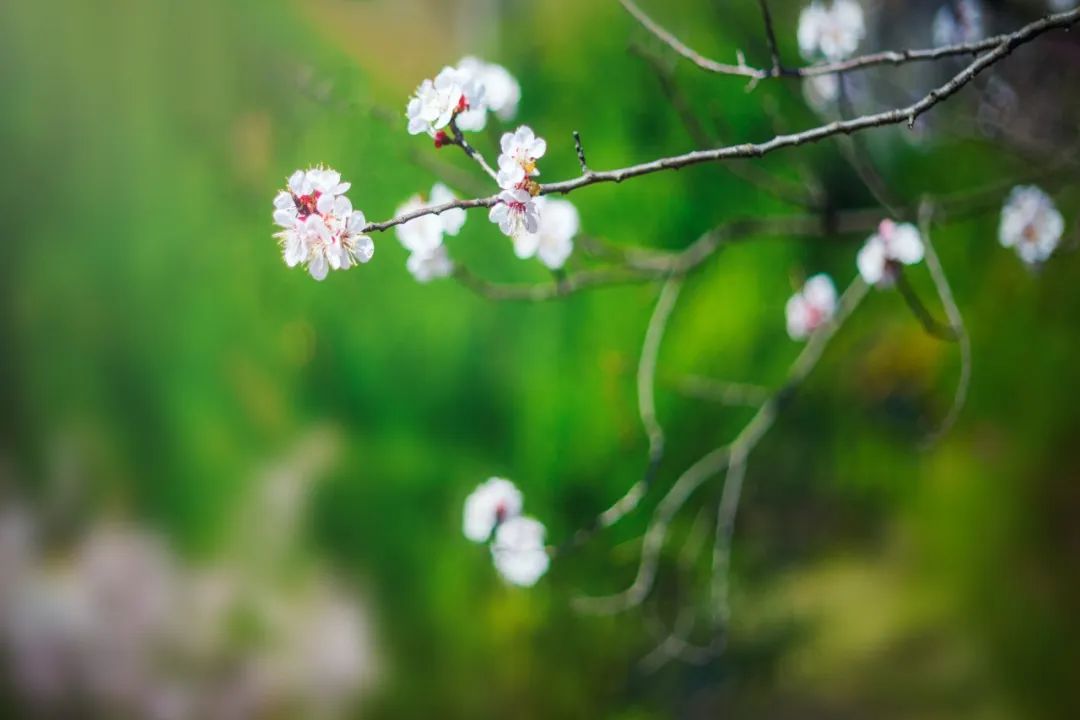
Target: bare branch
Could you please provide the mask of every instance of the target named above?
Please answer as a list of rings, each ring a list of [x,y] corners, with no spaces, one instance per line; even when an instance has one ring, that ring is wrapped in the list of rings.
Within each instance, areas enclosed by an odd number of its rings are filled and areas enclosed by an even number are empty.
[[[578,597],[574,605],[583,612],[609,614],[625,611],[642,603],[651,591],[656,577],[660,556],[671,522],[693,494],[704,482],[730,466],[732,461],[743,462],[773,424],[778,413],[816,365],[837,329],[844,323],[865,296],[868,286],[858,277],[841,296],[836,317],[813,333],[803,350],[791,366],[785,384],[759,410],[731,443],[714,449],[702,457],[681,475],[660,501],[645,533],[637,574],[631,585],[621,592],[608,597]]]
[[[837,121],[798,133],[778,135],[765,142],[741,144],[706,150],[698,150],[609,171],[592,171],[570,180],[540,185],[540,194],[566,194],[589,185],[608,182],[618,183],[631,178],[667,170],[675,170],[697,164],[741,158],[760,157],[780,149],[814,143],[839,134],[848,134],[871,128],[906,123],[912,127],[916,118],[959,91],[983,71],[1008,55],[1018,47],[1052,30],[1070,27],[1080,21],[1080,9],[1073,11],[1053,15],[1027,25],[1013,33],[999,37],[994,49],[980,56],[946,83],[932,90],[921,99],[911,105],[843,121]],[[368,223],[362,231],[367,232],[383,231],[397,225],[427,214],[438,214],[454,208],[492,207],[498,200],[496,195],[490,197],[458,200],[410,212],[383,222]]]
[[[574,139],[575,148],[582,174],[586,176],[590,174],[587,164],[580,134],[576,129],[572,134]]]
[[[928,334],[941,340],[950,341],[956,341],[958,337],[956,329],[937,320],[918,296],[902,270],[897,270],[896,287],[912,312]]]
[[[921,231],[925,249],[925,260],[954,334],[959,342],[960,354],[960,373],[950,409],[938,428],[925,440],[925,446],[931,446],[951,430],[965,404],[970,384],[972,368],[972,353],[970,336],[968,335],[962,315],[955,300],[945,272],[931,240],[931,230],[933,207],[929,201],[924,201],[920,208],[919,218]]]
[[[760,0],[766,24],[766,31],[770,36],[770,50],[773,54],[773,67],[769,69],[747,66],[744,61],[734,65],[717,62],[698,53],[654,21],[630,0],[619,0],[624,8],[647,30],[678,54],[704,70],[715,73],[750,78],[753,82],[776,77],[802,78],[853,71],[875,66],[888,65],[896,66],[912,62],[929,61],[949,57],[979,54],[1013,41],[1018,33],[1007,33],[973,42],[955,44],[926,49],[911,49],[871,53],[841,61],[815,64],[796,68],[785,68],[778,62],[774,34],[770,32],[771,20],[764,0]],[[1056,27],[1066,27],[1075,23],[1080,16],[1080,9],[1049,16],[1040,22],[1051,22]]]
[[[452,134],[451,144],[458,146],[464,151],[467,156],[476,161],[479,165],[491,179],[497,182],[497,174],[487,163],[482,154],[470,145],[457,125],[456,118],[452,118],[449,124]]]

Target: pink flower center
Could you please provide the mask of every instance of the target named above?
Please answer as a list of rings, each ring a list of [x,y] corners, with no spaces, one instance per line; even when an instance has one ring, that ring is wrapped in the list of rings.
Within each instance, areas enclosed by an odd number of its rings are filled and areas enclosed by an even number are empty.
[[[294,195],[294,200],[299,216],[302,219],[316,212],[316,207],[322,191],[315,190],[313,193],[299,196]]]

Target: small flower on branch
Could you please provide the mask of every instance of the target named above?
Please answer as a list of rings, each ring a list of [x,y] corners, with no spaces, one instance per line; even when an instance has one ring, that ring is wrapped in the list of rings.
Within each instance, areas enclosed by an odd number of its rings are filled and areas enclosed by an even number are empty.
[[[580,228],[580,218],[576,207],[568,200],[554,198],[538,197],[534,201],[539,217],[538,226],[536,232],[525,232],[513,237],[515,254],[520,258],[525,259],[537,256],[544,265],[553,270],[561,268],[573,251],[573,240]]]
[[[1030,266],[1047,260],[1058,246],[1064,230],[1064,220],[1050,196],[1036,186],[1016,186],[1011,192],[1002,209],[999,230],[999,241],[1003,247],[1014,247],[1020,258]]]
[[[882,288],[890,287],[895,283],[902,265],[915,265],[923,259],[924,247],[918,229],[910,223],[899,224],[887,219],[881,222],[877,232],[869,238],[857,255],[857,265],[862,278],[869,284]]]
[[[794,340],[804,340],[817,329],[831,320],[835,313],[837,302],[837,294],[835,286],[828,275],[818,274],[808,279],[801,290],[793,295],[788,301],[785,310],[788,335]]]
[[[832,63],[850,57],[866,34],[863,10],[856,0],[835,0],[828,6],[819,0],[815,0],[811,4],[803,9],[800,14],[797,32],[798,43],[802,54],[808,61],[823,57]]]
[[[483,89],[466,73],[456,68],[444,67],[434,79],[425,79],[409,100],[406,110],[408,132],[412,135],[426,133],[435,138],[437,147],[447,142],[447,134],[439,132],[444,128],[457,116],[475,106],[480,107],[483,102]]]
[[[463,532],[468,539],[474,542],[486,542],[498,525],[521,514],[523,503],[523,496],[519,489],[509,480],[493,476],[477,487],[465,500],[463,518]]]
[[[500,120],[509,121],[515,117],[521,97],[521,89],[519,83],[507,69],[500,65],[486,62],[471,56],[461,58],[456,69],[482,89],[483,102],[470,102],[470,108],[462,113],[456,120],[460,130],[471,131],[483,130],[486,125],[488,111],[493,112]]]
[[[545,574],[549,567],[550,561],[544,542],[546,531],[544,525],[534,518],[526,517],[515,517],[499,525],[491,549],[493,559],[496,569],[505,580],[512,584],[525,587],[531,587]]]
[[[537,160],[546,153],[546,141],[542,138],[537,137],[531,128],[523,125],[514,132],[503,134],[500,143],[501,153],[498,158],[498,184],[505,189],[522,188],[528,179],[538,175]]]
[[[516,238],[525,233],[536,233],[539,227],[539,212],[535,199],[527,190],[521,189],[503,190],[498,196],[498,202],[490,208],[489,219],[498,225],[501,231],[506,235],[512,238]]]

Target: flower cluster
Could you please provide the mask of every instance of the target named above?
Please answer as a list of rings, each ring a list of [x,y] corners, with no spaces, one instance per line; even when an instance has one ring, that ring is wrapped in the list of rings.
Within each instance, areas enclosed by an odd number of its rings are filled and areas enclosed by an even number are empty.
[[[396,234],[403,247],[411,253],[405,266],[420,283],[448,276],[454,269],[443,242],[443,234],[455,236],[459,233],[466,220],[466,212],[459,208],[451,208],[437,215],[427,214],[396,226]],[[427,203],[420,195],[414,195],[397,209],[396,215],[400,216],[407,213],[451,202],[456,198],[443,183],[437,183],[433,186]]]
[[[833,62],[845,59],[855,51],[866,33],[863,11],[857,0],[835,0],[828,6],[818,0],[815,1],[801,11],[797,31],[797,38],[801,53],[808,60],[824,59]]]
[[[489,219],[496,224],[505,235],[515,238],[527,233],[537,233],[539,228],[539,210],[534,199],[539,187],[532,178],[540,174],[536,162],[546,153],[546,141],[539,137],[527,126],[522,126],[512,133],[505,133],[500,140],[501,153],[498,158],[497,182],[502,189],[495,204],[489,212]]]
[[[488,111],[494,112],[500,119],[509,120],[515,116],[521,93],[517,80],[502,66],[485,62],[473,57],[465,57],[454,67],[446,66],[432,79],[425,79],[410,98],[406,108],[409,134],[426,133],[435,139],[437,148],[449,141],[444,129],[454,120],[458,129],[465,131],[479,131],[486,126]]]
[[[370,237],[361,234],[367,223],[363,213],[355,209],[344,193],[351,187],[349,183],[342,182],[340,173],[324,167],[316,167],[305,171],[299,170],[288,179],[287,189],[279,192],[274,201],[273,221],[283,229],[275,235],[282,246],[285,262],[290,268],[303,263],[313,278],[321,281],[327,276],[329,269],[342,270],[371,259],[375,247]]]
[[[794,340],[803,340],[820,327],[831,320],[835,313],[837,301],[837,293],[833,282],[827,274],[817,274],[807,280],[802,289],[794,294],[787,302],[785,310],[788,334]]]
[[[496,569],[505,580],[515,585],[528,587],[534,585],[547,571],[550,561],[544,542],[546,531],[542,523],[533,518],[522,516],[523,495],[510,480],[493,477],[477,487],[465,500],[463,518],[463,533],[472,542],[486,542],[491,538],[491,554]]]
[[[1037,186],[1016,186],[1011,192],[1002,209],[999,230],[999,241],[1003,247],[1014,247],[1020,258],[1028,264],[1038,264],[1049,258],[1059,243],[1064,230],[1064,219],[1049,196]]]
[[[899,274],[901,266],[917,264],[922,260],[924,253],[923,243],[918,229],[910,223],[897,223],[886,218],[879,225],[877,233],[869,237],[857,255],[857,266],[860,274],[866,283],[882,288],[891,287],[895,282]]]

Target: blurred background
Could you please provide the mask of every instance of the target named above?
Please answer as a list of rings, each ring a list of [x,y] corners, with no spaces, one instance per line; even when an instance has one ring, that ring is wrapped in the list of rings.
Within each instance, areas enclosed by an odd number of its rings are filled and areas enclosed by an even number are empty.
[[[859,141],[896,199],[909,208],[922,196],[990,190],[989,201],[937,228],[935,239],[974,344],[971,395],[953,431],[929,449],[922,442],[948,411],[960,367],[956,347],[927,335],[896,293],[873,293],[840,333],[809,382],[750,459],[732,557],[733,618],[725,652],[707,664],[640,665],[689,592],[666,564],[656,597],[635,612],[600,618],[576,614],[572,597],[617,591],[633,578],[643,528],[660,494],[693,459],[733,436],[753,412],[681,396],[678,381],[689,374],[776,386],[800,348],[784,332],[784,303],[804,276],[826,271],[845,286],[864,233],[815,239],[769,235],[731,247],[689,279],[659,357],[658,409],[669,435],[668,455],[641,511],[557,563],[534,589],[509,588],[492,569],[488,551],[461,536],[461,502],[487,476],[508,476],[524,490],[527,508],[559,543],[641,477],[648,447],[637,414],[634,372],[656,285],[619,286],[538,304],[486,301],[453,280],[416,284],[393,233],[377,234],[373,262],[318,283],[284,264],[272,237],[271,200],[293,170],[323,162],[344,173],[354,204],[376,221],[440,177],[466,197],[484,180],[462,154],[405,133],[404,103],[419,81],[469,53],[506,66],[523,86],[519,118],[548,140],[544,180],[577,175],[571,131],[580,130],[592,167],[606,169],[688,150],[695,143],[657,76],[671,74],[714,142],[745,142],[816,125],[835,110],[811,108],[797,82],[746,83],[698,71],[644,33],[614,0],[108,0],[0,4],[0,208],[8,223],[0,272],[0,703],[9,717],[717,718],[1065,718],[1080,714],[1080,366],[1076,162],[1080,46],[1060,32],[1028,46],[910,131],[881,128]],[[804,212],[715,165],[575,192],[584,232],[616,244],[678,250],[722,220]],[[696,49],[719,60],[769,63],[756,2],[642,1],[643,8]],[[1061,249],[1035,272],[997,242],[999,207],[1014,180],[1038,178],[1067,220]],[[831,210],[880,207],[836,142],[771,154],[754,166],[824,199]],[[480,210],[449,243],[453,257],[490,280],[544,283],[551,275],[538,262],[522,262]],[[850,97],[858,111],[907,104],[963,66],[955,60],[853,76]],[[864,50],[931,46],[936,2],[868,3]],[[986,2],[985,33],[1015,28],[1047,11],[1041,2]],[[783,56],[795,64],[798,2],[772,2]],[[676,541],[719,493],[718,478],[675,524]],[[502,127],[493,116],[474,143],[491,158]],[[940,316],[925,267],[910,279]],[[142,657],[146,641],[171,651]],[[590,264],[579,246],[569,268]]]

